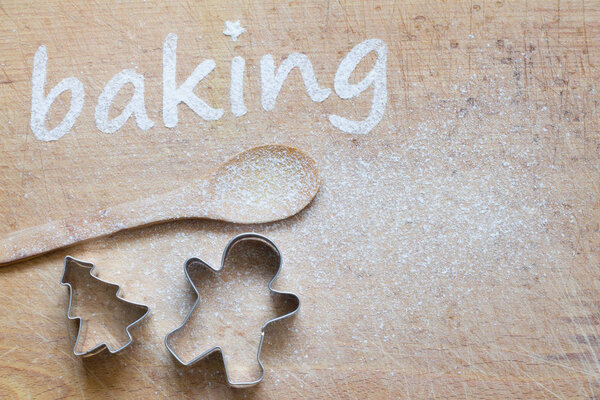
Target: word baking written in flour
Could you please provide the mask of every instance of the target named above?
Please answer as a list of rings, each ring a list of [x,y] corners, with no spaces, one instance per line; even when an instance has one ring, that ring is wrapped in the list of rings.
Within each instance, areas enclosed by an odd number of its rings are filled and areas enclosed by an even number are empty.
[[[364,120],[354,120],[332,114],[327,117],[335,128],[350,134],[367,134],[382,120],[387,101],[387,78],[386,74],[387,46],[382,40],[368,39],[355,46],[340,62],[334,78],[334,91],[342,99],[353,99],[371,87],[373,91],[371,110]],[[48,59],[46,46],[39,46],[34,57],[32,79],[32,101],[30,125],[36,139],[44,141],[58,140],[71,130],[83,109],[85,93],[83,83],[75,77],[63,79],[45,95],[46,74]],[[146,112],[144,96],[144,76],[129,68],[118,73],[107,83],[98,98],[95,110],[95,122],[98,129],[105,133],[114,133],[133,117],[140,130],[148,130],[155,125]],[[224,115],[224,109],[212,107],[194,93],[197,84],[209,75],[216,65],[214,60],[209,59],[202,61],[182,84],[178,84],[176,78],[176,62],[177,36],[171,33],[167,35],[163,45],[162,61],[163,65],[163,93],[162,116],[164,125],[170,129],[178,125],[178,105],[183,102],[204,120],[218,120]],[[309,97],[316,102],[322,102],[330,96],[331,89],[319,87],[311,62],[305,54],[292,53],[276,68],[272,55],[268,54],[260,58],[261,104],[265,111],[273,111],[279,93],[288,75],[294,68],[298,68]],[[231,112],[236,118],[246,114],[243,91],[244,85],[245,59],[236,55],[231,62],[230,99]],[[71,91],[70,106],[62,121],[52,129],[45,128],[47,115],[54,101],[65,91]],[[133,94],[119,116],[109,119],[109,111],[116,95],[126,85],[133,85]],[[349,82],[350,77],[360,62],[371,52],[375,52],[377,57],[372,69],[361,81],[355,84]]]

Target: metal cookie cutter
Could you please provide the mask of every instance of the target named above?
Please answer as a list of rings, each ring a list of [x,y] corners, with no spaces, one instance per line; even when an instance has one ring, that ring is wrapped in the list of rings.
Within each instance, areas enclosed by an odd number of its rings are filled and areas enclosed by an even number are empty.
[[[112,354],[119,352],[129,346],[133,341],[129,329],[142,321],[149,314],[149,307],[145,305],[132,302],[119,297],[119,293],[121,289],[120,285],[105,281],[95,276],[92,272],[95,268],[93,264],[67,256],[65,259],[64,269],[60,284],[69,288],[69,302],[67,316],[70,320],[78,320],[79,324],[77,336],[73,350],[74,355],[85,357],[91,356],[99,353],[106,349]],[[113,349],[105,342],[100,343],[91,349],[83,352],[78,352],[77,348],[82,335],[82,318],[77,316],[72,316],[71,312],[74,290],[69,281],[73,268],[84,268],[88,270],[88,274],[96,281],[109,286],[115,289],[115,296],[117,300],[142,311],[144,313],[125,328],[129,341],[124,345],[118,348]]]
[[[268,238],[259,234],[253,233],[245,233],[237,236],[230,240],[225,247],[219,269],[215,269],[202,260],[197,258],[191,258],[187,260],[184,266],[185,274],[195,293],[196,299],[191,309],[180,326],[166,335],[165,340],[165,345],[174,358],[183,365],[190,366],[207,356],[215,352],[223,353],[222,347],[219,345],[213,347],[186,363],[179,357],[169,343],[170,336],[184,327],[200,302],[200,295],[195,285],[190,276],[190,268],[194,265],[198,264],[212,272],[218,274],[224,266],[228,254],[231,248],[237,243],[248,240],[263,242],[269,246],[276,255],[278,259],[278,266],[275,274],[268,284],[269,290],[273,293],[284,295],[289,300],[296,304],[293,311],[273,319],[269,320],[262,326],[260,336],[261,334],[257,355],[257,359],[261,372],[259,379],[248,381],[235,382],[230,379],[226,363],[224,367],[227,381],[230,386],[237,387],[248,387],[259,383],[264,379],[265,373],[264,367],[260,359],[260,355],[265,335],[265,330],[268,325],[274,322],[292,316],[298,312],[300,305],[300,300],[294,293],[277,291],[271,287],[277,277],[281,269],[282,261],[281,253],[275,244]]]

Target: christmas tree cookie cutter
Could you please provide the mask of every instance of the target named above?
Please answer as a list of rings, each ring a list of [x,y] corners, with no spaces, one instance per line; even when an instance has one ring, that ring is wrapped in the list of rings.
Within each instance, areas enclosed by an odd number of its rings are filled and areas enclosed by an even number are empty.
[[[213,353],[218,352],[223,354],[223,350],[221,345],[216,345],[187,362],[183,361],[169,343],[169,338],[184,327],[201,301],[200,294],[190,275],[190,268],[197,264],[213,273],[219,273],[225,265],[226,259],[231,248],[236,244],[240,242],[249,240],[261,242],[265,244],[274,252],[278,259],[278,264],[277,269],[274,275],[268,283],[268,287],[271,293],[273,293],[285,296],[287,300],[291,300],[294,304],[293,310],[285,314],[269,320],[263,324],[260,333],[260,339],[257,354],[257,359],[260,370],[260,375],[257,379],[248,381],[232,381],[229,374],[226,363],[224,364],[225,374],[227,382],[230,386],[239,388],[252,386],[262,382],[265,376],[265,370],[260,358],[262,348],[265,336],[265,330],[267,326],[276,321],[292,316],[297,313],[300,307],[300,299],[296,294],[289,292],[284,292],[273,289],[272,285],[281,271],[282,263],[282,256],[277,246],[269,239],[262,235],[254,233],[243,233],[230,240],[223,251],[220,268],[214,268],[199,258],[191,258],[186,261],[184,265],[185,276],[195,292],[196,299],[192,307],[179,327],[169,332],[165,337],[165,345],[173,357],[181,364],[185,366],[191,366],[197,362]]]
[[[89,357],[107,350],[112,354],[118,353],[128,347],[134,341],[129,330],[134,326],[138,324],[148,315],[150,310],[148,306],[126,300],[119,296],[121,289],[119,285],[103,280],[93,274],[94,264],[80,260],[67,256],[65,260],[63,273],[60,284],[69,288],[69,298],[67,314],[68,320],[78,320],[78,332],[73,350],[75,356]],[[78,351],[78,346],[82,337],[82,328],[83,318],[81,317],[72,315],[72,309],[74,293],[74,289],[69,279],[70,273],[75,268],[83,268],[88,270],[87,273],[93,280],[98,282],[103,285],[107,285],[115,290],[114,294],[117,300],[132,307],[140,310],[141,316],[126,326],[125,331],[129,339],[125,344],[116,348],[112,348],[105,340],[88,350],[82,351]]]

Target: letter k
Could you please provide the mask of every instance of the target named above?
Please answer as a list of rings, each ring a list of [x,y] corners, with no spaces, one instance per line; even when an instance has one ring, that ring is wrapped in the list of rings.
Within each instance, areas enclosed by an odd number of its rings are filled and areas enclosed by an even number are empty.
[[[224,109],[216,109],[211,107],[193,93],[194,89],[200,81],[210,73],[215,68],[215,64],[214,60],[206,60],[199,64],[192,73],[181,86],[177,87],[176,76],[176,59],[177,35],[170,33],[165,40],[163,48],[163,121],[166,127],[171,128],[176,126],[178,122],[178,104],[182,102],[186,103],[192,110],[202,118],[206,120],[218,120],[224,113]]]

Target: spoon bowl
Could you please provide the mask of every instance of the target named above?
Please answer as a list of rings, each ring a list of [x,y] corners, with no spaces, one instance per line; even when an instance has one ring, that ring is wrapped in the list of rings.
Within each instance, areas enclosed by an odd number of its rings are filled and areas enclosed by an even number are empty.
[[[286,218],[299,212],[310,203],[318,191],[320,183],[316,162],[300,150],[284,146],[270,145],[261,147],[239,154],[223,164],[209,175],[207,187],[211,190],[207,198],[209,214],[215,219],[245,224],[269,222]]]

